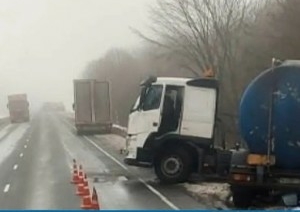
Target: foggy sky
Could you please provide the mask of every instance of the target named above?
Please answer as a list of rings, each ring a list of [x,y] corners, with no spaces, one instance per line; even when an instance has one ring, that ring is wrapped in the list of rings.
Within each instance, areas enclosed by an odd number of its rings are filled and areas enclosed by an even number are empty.
[[[129,27],[144,29],[147,22],[147,6],[154,3],[154,0],[0,0],[0,71],[1,75],[0,82],[0,115],[6,113],[7,95],[14,93],[27,93],[33,106],[42,101],[64,101],[69,109],[73,99],[73,92],[72,81],[84,68],[89,61],[100,57],[110,48],[115,47],[134,48],[140,45],[141,40],[129,31]]]

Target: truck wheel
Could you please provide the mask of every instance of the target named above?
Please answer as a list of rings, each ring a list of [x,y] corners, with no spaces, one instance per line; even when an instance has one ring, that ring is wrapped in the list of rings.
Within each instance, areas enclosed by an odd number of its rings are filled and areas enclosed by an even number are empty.
[[[254,198],[255,196],[254,192],[251,190],[243,187],[239,187],[239,188],[230,189],[232,190],[232,198],[234,206],[238,208],[242,208],[245,209],[251,206]]]
[[[179,148],[175,149],[171,149],[163,152],[158,155],[155,160],[154,165],[155,172],[160,181],[164,183],[172,184],[184,182],[187,180],[190,175],[192,168],[192,160],[190,155],[187,150],[183,148],[179,149]]]

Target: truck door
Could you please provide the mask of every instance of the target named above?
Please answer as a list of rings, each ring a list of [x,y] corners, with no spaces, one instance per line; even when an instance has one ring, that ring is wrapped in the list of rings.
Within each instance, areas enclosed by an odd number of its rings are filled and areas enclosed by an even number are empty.
[[[213,132],[215,124],[216,106],[217,93],[216,89],[201,87],[197,87],[187,86],[185,94],[185,97],[181,128],[181,134],[183,135],[194,136],[211,139],[213,136]]]
[[[163,85],[152,85],[146,89],[145,95],[142,102],[141,103],[137,102],[136,104],[140,103],[140,107],[136,110],[131,113],[129,117],[128,132],[128,134],[140,134],[144,133],[148,135],[152,132],[157,132],[160,124],[161,114],[161,102],[163,90]],[[138,101],[140,101],[139,98]]]

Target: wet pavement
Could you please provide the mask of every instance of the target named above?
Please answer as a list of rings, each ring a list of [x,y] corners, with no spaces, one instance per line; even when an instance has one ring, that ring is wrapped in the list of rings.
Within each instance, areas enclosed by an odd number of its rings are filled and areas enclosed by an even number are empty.
[[[119,153],[109,142],[114,142],[114,136],[110,135],[94,136],[77,136],[72,121],[63,114],[59,113],[40,113],[29,123],[18,124],[12,125],[8,123],[0,126],[0,149],[3,153],[0,157],[0,209],[80,209],[81,200],[75,193],[75,186],[70,183],[72,160],[75,159],[81,165],[88,178],[90,191],[95,188],[97,192],[99,201],[102,209],[211,209],[203,202],[199,202],[193,198],[179,185],[165,186],[156,181],[152,169],[139,168],[126,166],[122,161],[124,156]]]

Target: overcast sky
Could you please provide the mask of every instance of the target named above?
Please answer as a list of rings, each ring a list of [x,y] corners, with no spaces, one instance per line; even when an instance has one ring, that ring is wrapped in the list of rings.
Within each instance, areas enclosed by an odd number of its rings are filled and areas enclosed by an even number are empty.
[[[73,97],[72,80],[78,76],[79,72],[83,70],[87,62],[97,58],[104,54],[109,48],[116,47],[135,48],[141,44],[141,40],[131,33],[129,27],[134,27],[140,29],[144,29],[149,20],[147,12],[148,6],[156,2],[154,0],[0,0],[0,114],[6,112],[7,94],[16,93],[27,93],[34,105],[42,101],[53,100],[63,101],[67,104],[71,104]]]

